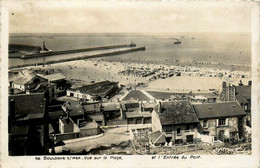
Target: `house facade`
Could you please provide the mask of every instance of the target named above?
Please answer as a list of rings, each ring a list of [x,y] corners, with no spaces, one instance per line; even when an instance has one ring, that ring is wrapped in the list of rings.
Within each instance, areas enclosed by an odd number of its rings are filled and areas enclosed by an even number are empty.
[[[175,101],[171,102],[159,102],[159,103],[154,109],[152,113],[152,131],[154,132],[159,131],[165,134],[166,142],[172,142],[173,144],[186,143],[192,143],[196,141],[197,139],[198,128],[197,127],[199,121],[196,116],[196,114],[192,106],[189,101]]]
[[[245,135],[246,115],[243,108],[237,103],[239,102],[223,102],[221,103],[195,104],[193,105],[200,123],[199,130],[202,134],[207,135],[214,136],[215,139],[218,139],[223,141],[226,140],[230,140],[244,137]]]

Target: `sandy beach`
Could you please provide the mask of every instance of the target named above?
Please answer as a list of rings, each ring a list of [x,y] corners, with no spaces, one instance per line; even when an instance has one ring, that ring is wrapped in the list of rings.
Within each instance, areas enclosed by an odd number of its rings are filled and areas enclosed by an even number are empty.
[[[241,79],[244,84],[247,84],[251,77],[250,71],[233,71],[220,69],[210,68],[201,68],[186,66],[172,66],[161,64],[142,63],[132,62],[126,62],[106,61],[98,59],[93,59],[89,60],[81,60],[55,64],[47,65],[44,67],[40,66],[36,67],[28,67],[25,69],[35,69],[50,70],[53,68],[54,72],[59,72],[65,75],[68,80],[75,84],[87,84],[104,80],[115,81],[127,86],[132,86],[136,85],[134,84],[143,83],[147,85],[141,89],[158,91],[179,92],[209,92],[209,88],[210,89],[220,90],[223,81],[230,82],[230,84],[238,84]],[[117,74],[128,69],[143,70],[149,69],[149,71],[156,71],[154,76],[164,74],[168,72],[180,72],[183,74],[180,76],[174,76],[168,77],[164,79],[158,78],[155,80],[151,80],[152,75],[145,77],[129,75],[121,75]],[[219,77],[218,74],[222,74],[224,76]],[[244,76],[242,79],[242,73]]]

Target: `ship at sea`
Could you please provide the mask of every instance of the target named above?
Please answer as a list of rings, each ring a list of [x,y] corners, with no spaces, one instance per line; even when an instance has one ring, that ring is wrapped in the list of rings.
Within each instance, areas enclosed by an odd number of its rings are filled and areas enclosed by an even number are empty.
[[[176,44],[181,44],[181,41],[179,39],[175,38],[173,39],[177,40],[173,43]]]

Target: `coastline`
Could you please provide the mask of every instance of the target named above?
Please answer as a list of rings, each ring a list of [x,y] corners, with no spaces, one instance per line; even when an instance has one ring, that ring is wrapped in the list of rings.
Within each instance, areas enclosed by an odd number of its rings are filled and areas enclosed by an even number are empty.
[[[221,69],[200,67],[184,66],[178,66],[163,64],[158,64],[137,62],[111,61],[106,61],[103,59],[98,59],[94,59],[80,60],[53,64],[42,66],[35,66],[27,67],[24,69],[34,70],[38,69],[45,70],[53,70],[60,73],[64,74],[69,81],[76,85],[80,85],[89,84],[93,82],[97,82],[105,80],[114,81],[119,81],[119,83],[128,87],[136,87],[139,89],[164,92],[178,92],[182,93],[187,92],[210,92],[210,89],[220,90],[222,82],[228,79],[234,84],[238,84],[241,79],[243,83],[247,83],[250,80],[251,74],[248,70],[247,72],[241,71],[233,71]],[[174,76],[165,78],[161,78],[154,80],[150,80],[152,75],[145,77],[138,76],[134,75],[122,75],[118,73],[132,68],[134,67],[136,69],[155,69],[162,68],[169,72],[170,67],[176,72],[182,72],[182,76]],[[226,76],[219,77],[217,76],[215,77],[211,75],[218,74],[219,73],[226,74]],[[241,74],[245,75],[245,78],[237,77],[237,74]],[[228,74],[232,74],[232,78],[227,78]],[[191,73],[184,72],[188,70]],[[202,76],[198,74],[207,74]],[[189,83],[196,83],[192,85]],[[140,87],[136,85],[141,84]],[[157,76],[159,73],[157,71]]]

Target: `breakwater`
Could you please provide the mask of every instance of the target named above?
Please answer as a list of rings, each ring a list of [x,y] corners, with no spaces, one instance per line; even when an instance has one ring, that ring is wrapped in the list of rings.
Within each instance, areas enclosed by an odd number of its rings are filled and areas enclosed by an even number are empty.
[[[53,51],[42,53],[33,54],[29,54],[21,56],[22,59],[26,59],[39,57],[43,57],[57,55],[64,54],[68,54],[80,52],[95,51],[99,50],[114,49],[119,48],[132,47],[128,44],[125,44],[121,45],[115,45],[107,46],[95,47],[79,49],[68,50],[58,51]]]
[[[78,57],[62,59],[46,61],[47,62],[36,62],[28,64],[18,65],[9,67],[9,69],[15,68],[19,68],[29,66],[43,65],[59,63],[63,62],[67,62],[72,61],[81,60],[93,58],[105,57],[110,56],[114,56],[128,53],[140,51],[145,50],[145,49],[144,45],[143,47],[136,47],[124,50],[108,52],[104,53],[89,55],[82,56]]]

